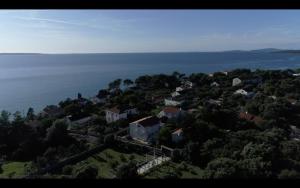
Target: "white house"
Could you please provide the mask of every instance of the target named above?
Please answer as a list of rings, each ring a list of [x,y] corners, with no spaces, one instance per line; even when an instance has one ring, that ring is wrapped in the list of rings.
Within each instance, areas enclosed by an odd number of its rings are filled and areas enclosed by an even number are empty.
[[[172,133],[172,142],[176,143],[180,142],[183,138],[183,131],[181,128],[176,130]]]
[[[193,87],[193,83],[187,80],[185,81],[183,81],[182,84],[185,88],[192,88]]]
[[[173,92],[172,91],[171,96],[174,97],[182,95],[177,91]]]
[[[234,94],[240,94],[245,96],[250,97],[254,96],[254,92],[248,92],[243,89],[239,89],[235,91]]]
[[[106,119],[107,123],[109,123],[117,121],[121,119],[127,119],[127,115],[131,115],[139,113],[138,112],[136,108],[122,108],[115,107],[105,110],[106,115]]]
[[[222,101],[220,100],[209,99],[207,102],[210,104],[212,104],[220,106],[222,103]]]
[[[235,91],[234,94],[237,94],[246,95],[244,96],[248,95],[248,92],[243,89],[239,89]]]
[[[185,89],[182,87],[176,87],[176,92],[183,91]]]
[[[178,106],[182,104],[182,101],[179,101],[171,99],[164,99],[165,106]]]
[[[106,97],[100,98],[96,96],[91,98],[90,99],[93,104],[96,104],[105,103],[107,98]]]
[[[234,78],[232,81],[232,86],[236,86],[242,83],[241,79],[237,78]]]
[[[157,115],[159,118],[164,117],[168,117],[169,119],[176,118],[182,114],[184,112],[180,109],[182,108],[179,108],[171,106],[166,106],[168,107],[164,107],[162,111]]]
[[[216,83],[218,82],[214,82],[209,86],[213,86],[217,87],[221,84]]]
[[[292,75],[296,77],[300,76],[300,73],[296,73],[292,74]]]
[[[300,137],[300,129],[293,125],[291,125],[290,128],[291,128],[291,132],[290,136],[295,139],[299,139]]]
[[[158,134],[161,126],[162,125],[160,121],[157,117],[153,116],[149,116],[144,118],[143,118],[133,122],[129,124],[129,128],[130,136],[134,139],[140,141],[146,142],[150,142],[154,140]]]
[[[228,72],[227,71],[223,71],[222,73],[227,76],[228,74]]]

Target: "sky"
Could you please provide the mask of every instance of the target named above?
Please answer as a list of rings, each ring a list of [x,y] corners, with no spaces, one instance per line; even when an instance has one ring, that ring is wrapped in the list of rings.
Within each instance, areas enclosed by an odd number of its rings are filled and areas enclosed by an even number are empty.
[[[214,51],[237,50],[248,50],[266,48],[295,49],[300,49],[300,10],[0,10],[0,53],[92,53],[147,52],[168,52],[191,51]]]

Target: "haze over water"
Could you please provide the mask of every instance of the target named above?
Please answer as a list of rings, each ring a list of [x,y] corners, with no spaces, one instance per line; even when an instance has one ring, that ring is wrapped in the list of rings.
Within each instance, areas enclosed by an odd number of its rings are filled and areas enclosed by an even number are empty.
[[[0,55],[0,110],[4,109],[13,112],[17,110],[25,113],[29,107],[33,107],[37,113],[47,105],[55,104],[68,97],[72,98],[76,97],[78,92],[82,93],[84,97],[90,97],[96,95],[99,89],[106,88],[109,82],[119,78],[124,79],[128,78],[133,79],[141,75],[148,74],[171,73],[175,71],[188,74],[200,72],[207,73],[226,70],[231,70],[236,68],[263,69],[275,69],[300,68],[300,55],[293,54],[273,53],[235,52],[205,52],[201,53],[147,53],[101,54],[73,54],[51,55],[42,54],[20,55]]]

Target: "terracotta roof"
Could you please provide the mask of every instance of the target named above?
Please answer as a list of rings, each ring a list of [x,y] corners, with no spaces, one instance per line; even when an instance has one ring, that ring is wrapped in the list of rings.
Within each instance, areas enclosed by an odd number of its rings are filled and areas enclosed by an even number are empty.
[[[178,135],[182,133],[183,132],[182,128],[178,128],[180,129],[176,129],[172,134],[178,134]]]
[[[156,116],[149,116],[138,120],[134,122],[131,123],[137,123],[145,127],[150,126],[156,125],[156,124],[160,123],[159,117],[158,119]]]
[[[256,116],[249,113],[241,112],[239,115],[239,116],[241,119],[245,119],[245,120],[254,122],[255,124],[259,124],[263,122],[264,121],[260,116]]]
[[[288,101],[292,104],[293,104],[297,103],[297,100],[292,98],[288,98],[287,101]]]
[[[261,117],[257,116],[256,115],[253,119],[253,120],[255,124],[259,124],[263,122],[264,121]]]
[[[252,121],[254,117],[255,116],[249,113],[241,112],[239,115],[239,116],[241,119],[245,119],[249,121]]]
[[[118,114],[120,113],[120,109],[117,109],[119,108],[115,106],[115,107],[109,109],[107,110]]]
[[[179,108],[168,106],[169,107],[165,107],[163,110],[164,112],[169,113],[177,113],[181,110]]]

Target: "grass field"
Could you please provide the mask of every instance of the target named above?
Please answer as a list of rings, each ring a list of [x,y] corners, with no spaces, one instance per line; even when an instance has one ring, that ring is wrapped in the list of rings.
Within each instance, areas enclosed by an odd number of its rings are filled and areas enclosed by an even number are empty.
[[[72,170],[76,170],[84,167],[88,165],[93,165],[97,167],[98,167],[98,177],[101,178],[111,178],[113,177],[115,172],[114,167],[116,167],[121,164],[128,162],[130,160],[130,156],[134,156],[134,160],[139,161],[143,161],[145,157],[135,153],[130,154],[126,153],[122,153],[112,149],[107,149],[103,151],[90,157],[85,160],[78,163],[73,166],[75,168]]]
[[[176,170],[176,169],[180,168],[181,165],[177,163],[172,162],[168,162],[158,167],[151,170],[144,178],[149,179],[159,179],[161,178],[169,172],[175,172]],[[179,170],[181,173],[179,177],[179,178],[186,179],[198,179],[201,177],[202,171],[199,167],[194,166],[187,164],[185,169],[181,169]]]
[[[25,175],[25,166],[29,164],[31,162],[7,162],[3,164],[2,167],[3,172],[1,173],[0,174],[0,178],[20,178]]]

